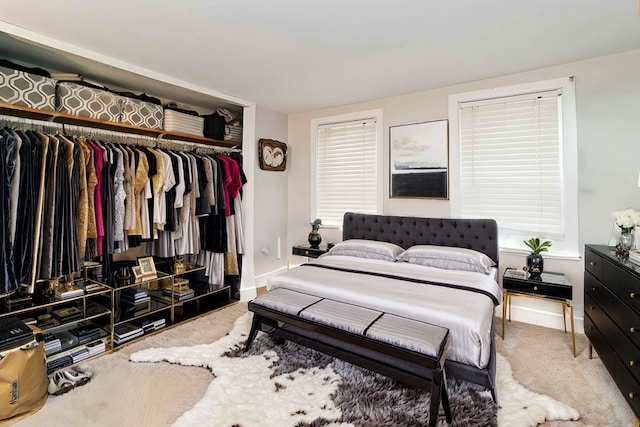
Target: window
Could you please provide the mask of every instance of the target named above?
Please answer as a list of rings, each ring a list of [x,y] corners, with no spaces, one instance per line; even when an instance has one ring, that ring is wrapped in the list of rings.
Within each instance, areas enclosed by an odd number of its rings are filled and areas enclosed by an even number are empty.
[[[312,134],[311,138],[312,144],[312,196],[311,219],[322,218],[323,226],[334,227],[341,227],[345,212],[376,213],[381,205],[380,166],[380,145],[382,118],[381,110],[312,120],[311,124]]]
[[[454,214],[464,218],[493,218],[498,222],[501,248],[525,248],[521,241],[534,236],[551,240],[553,244],[551,251],[578,253],[577,228],[577,154],[575,136],[575,103],[572,79],[563,79],[522,86],[496,89],[452,96],[450,100],[450,114],[454,108],[458,126],[453,145],[457,145],[458,168]]]

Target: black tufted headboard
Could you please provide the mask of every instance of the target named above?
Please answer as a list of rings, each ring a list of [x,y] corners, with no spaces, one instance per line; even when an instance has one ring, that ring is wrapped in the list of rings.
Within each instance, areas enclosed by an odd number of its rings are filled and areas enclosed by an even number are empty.
[[[411,217],[362,214],[348,212],[344,214],[343,227],[343,240],[354,239],[376,240],[390,242],[405,248],[419,244],[458,247],[472,249],[486,254],[498,264],[499,259],[498,240],[498,230],[496,220],[484,219],[463,219]]]

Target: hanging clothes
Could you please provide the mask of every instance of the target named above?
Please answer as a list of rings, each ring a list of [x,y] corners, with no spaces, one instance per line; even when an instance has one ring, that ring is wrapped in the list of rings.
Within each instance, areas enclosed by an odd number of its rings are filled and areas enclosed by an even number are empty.
[[[0,133],[0,163],[2,166],[2,170],[0,174],[0,211],[3,218],[10,218],[12,195],[12,183],[15,178],[15,163],[17,143],[13,135],[4,128]],[[11,234],[10,221],[2,221],[0,225],[0,240],[1,244],[0,251],[2,258],[0,265],[0,295],[7,295],[14,292],[18,289],[14,268],[13,249],[13,244]]]

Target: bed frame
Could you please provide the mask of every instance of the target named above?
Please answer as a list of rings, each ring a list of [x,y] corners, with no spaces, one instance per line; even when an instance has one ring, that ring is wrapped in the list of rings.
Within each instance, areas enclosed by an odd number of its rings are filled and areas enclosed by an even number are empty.
[[[384,241],[396,244],[406,249],[414,245],[424,244],[468,248],[484,253],[492,259],[498,267],[499,261],[498,232],[497,222],[490,219],[467,219],[433,218],[360,214],[347,212],[344,216],[343,225],[343,240],[352,239],[362,239]],[[492,321],[491,356],[487,368],[481,369],[450,360],[446,360],[446,368],[448,376],[458,378],[490,388],[494,401],[498,402],[495,385],[496,371],[495,323],[495,316]]]
[[[343,225],[343,240],[352,239],[364,239],[390,242],[405,248],[421,244],[457,247],[472,249],[487,254],[498,266],[498,230],[495,220],[428,218],[345,213]],[[359,360],[361,365],[409,384],[424,388],[425,377],[413,374],[424,370],[419,365],[391,356],[375,363],[369,349],[355,343],[335,339],[320,332],[299,327],[292,323],[276,322],[264,331],[347,360],[355,355]],[[489,362],[486,368],[481,369],[446,359],[445,367],[448,376],[462,379],[488,388],[497,403],[496,382],[495,318],[492,318],[492,336]],[[366,366],[367,361],[372,366]]]

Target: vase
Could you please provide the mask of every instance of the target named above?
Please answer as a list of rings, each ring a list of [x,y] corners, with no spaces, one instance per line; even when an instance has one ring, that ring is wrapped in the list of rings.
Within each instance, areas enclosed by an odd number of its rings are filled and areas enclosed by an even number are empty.
[[[544,263],[542,255],[538,253],[532,253],[527,256],[527,264],[528,270],[530,277],[534,279],[539,278],[543,270]]]
[[[319,229],[319,225],[312,224],[312,231],[309,233],[308,237],[308,241],[312,249],[318,249],[321,242],[322,242],[322,238],[318,231]]]
[[[621,228],[621,233],[619,241],[620,246],[628,250],[632,248],[634,243],[634,229],[632,228]]]

